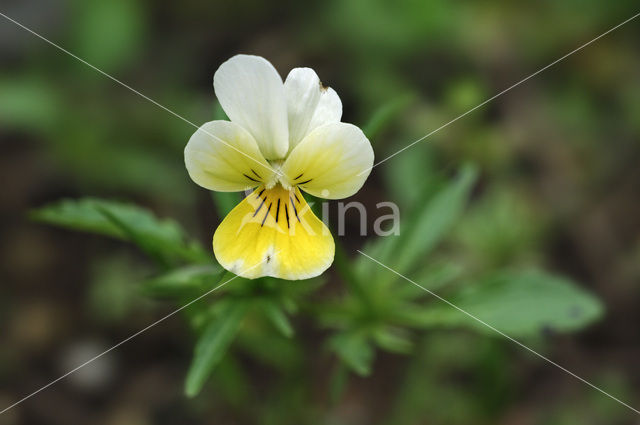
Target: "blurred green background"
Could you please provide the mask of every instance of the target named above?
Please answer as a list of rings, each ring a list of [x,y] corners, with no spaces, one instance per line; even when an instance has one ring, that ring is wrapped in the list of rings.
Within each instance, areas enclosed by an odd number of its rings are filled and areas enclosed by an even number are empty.
[[[555,361],[636,407],[640,406],[639,330],[640,276],[640,21],[634,21],[374,169],[367,183],[355,197],[374,211],[376,202],[393,201],[401,205],[401,225],[447,182],[464,180],[464,164],[474,164],[467,207],[435,250],[418,260],[431,278],[437,272],[476,281],[496,271],[518,272],[534,268],[565,277],[602,302],[602,318],[570,335],[544,328],[522,340]],[[212,77],[219,64],[236,53],[254,53],[268,58],[284,77],[292,67],[309,66],[343,98],[343,120],[364,127],[380,160],[638,12],[635,1],[450,2],[445,0],[262,2],[202,2],[4,0],[1,11],[198,125],[221,115],[212,90]],[[493,334],[450,328],[443,315],[426,331],[395,329],[375,342],[386,350],[370,353],[368,345],[348,351],[360,342],[342,331],[354,323],[348,270],[383,275],[385,270],[365,267],[354,250],[374,243],[358,234],[358,217],[348,215],[348,236],[339,239],[345,254],[320,282],[237,284],[235,298],[264,291],[281,296],[279,286],[289,285],[281,301],[306,296],[294,317],[271,316],[283,335],[263,328],[259,317],[251,318],[198,396],[185,397],[183,382],[192,357],[195,325],[174,317],[1,416],[2,424],[541,424],[634,424],[638,415],[547,363]],[[121,200],[148,208],[160,217],[171,217],[206,248],[226,206],[189,180],[181,153],[194,128],[11,23],[0,16],[1,269],[0,302],[0,410],[181,305],[141,294],[139,283],[158,273],[151,262],[130,245],[31,221],[27,212],[64,198],[94,197]],[[402,291],[408,281],[382,287],[384,296]],[[545,309],[532,299],[527,309]],[[422,283],[419,269],[409,276]]]

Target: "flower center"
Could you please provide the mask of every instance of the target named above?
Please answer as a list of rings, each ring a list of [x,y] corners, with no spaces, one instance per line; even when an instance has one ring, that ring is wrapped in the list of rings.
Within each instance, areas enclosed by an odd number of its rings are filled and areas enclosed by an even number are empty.
[[[265,187],[258,187],[252,194],[248,195],[247,200],[252,209],[251,217],[246,222],[260,223],[260,227],[278,227],[289,232],[295,225],[295,221],[301,224],[301,216],[305,214],[309,208],[308,204],[304,200],[299,190],[295,189],[285,189],[281,184],[276,184],[273,188],[269,189]]]
[[[289,190],[296,185],[291,183],[282,170],[284,160],[279,160],[274,160],[268,161],[270,165],[274,172],[273,176],[265,184],[266,189],[272,189],[276,184],[280,184],[285,190]]]

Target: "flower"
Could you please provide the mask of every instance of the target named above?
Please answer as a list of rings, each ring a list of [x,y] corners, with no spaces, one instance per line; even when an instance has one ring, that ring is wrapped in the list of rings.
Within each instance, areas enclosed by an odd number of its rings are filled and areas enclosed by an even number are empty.
[[[374,155],[370,142],[359,128],[351,124],[341,122],[342,104],[336,92],[323,86],[315,72],[309,68],[294,68],[283,82],[275,68],[263,57],[238,54],[222,64],[215,73],[213,83],[216,96],[231,121],[218,120],[205,123],[191,137],[185,149],[185,164],[192,181],[203,187],[217,192],[255,190],[230,212],[217,229],[213,237],[214,256],[224,268],[245,278],[269,276],[292,280],[309,278],[319,275],[332,264],[335,248],[333,238],[323,222],[315,216],[304,199],[301,190],[319,198],[338,199],[353,195],[362,187],[372,167]]]

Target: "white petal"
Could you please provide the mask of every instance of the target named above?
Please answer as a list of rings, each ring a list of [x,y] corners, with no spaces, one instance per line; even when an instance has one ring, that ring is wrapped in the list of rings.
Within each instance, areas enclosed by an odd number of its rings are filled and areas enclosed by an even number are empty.
[[[342,111],[342,103],[337,93],[332,88],[328,87],[329,88],[322,88],[320,100],[309,125],[309,132],[322,125],[334,122],[340,122]]]
[[[324,125],[317,128],[307,135],[293,150],[283,165],[282,170],[291,185],[297,185],[303,190],[315,196],[330,199],[339,199],[353,195],[361,188],[369,174],[373,164],[374,154],[370,143],[362,131],[357,127],[351,124],[338,122]]]
[[[261,57],[248,55],[236,55],[225,62],[219,67],[214,76],[214,89],[220,104],[231,120],[249,131],[255,139],[265,159],[276,159],[283,158],[288,150],[288,133],[287,114],[283,83],[281,78],[273,66],[265,59]]]
[[[188,172],[193,181],[204,188],[219,191],[242,191],[272,180],[274,173],[262,155],[254,138],[245,130],[237,124],[227,121],[212,121],[201,126],[191,137],[185,148],[185,164]]]
[[[316,73],[310,68],[294,68],[288,75],[284,83],[285,93],[287,106],[290,149],[300,141],[307,133],[308,127],[320,99],[320,80]]]
[[[340,121],[342,110],[341,102],[336,92],[332,89],[323,87],[317,74],[310,68],[295,68],[289,73],[284,84],[287,103],[290,151],[308,134],[317,127],[327,123]]]

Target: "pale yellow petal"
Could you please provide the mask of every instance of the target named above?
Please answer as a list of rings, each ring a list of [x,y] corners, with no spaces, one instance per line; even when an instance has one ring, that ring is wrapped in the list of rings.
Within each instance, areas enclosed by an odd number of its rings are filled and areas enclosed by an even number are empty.
[[[219,191],[242,191],[272,180],[274,172],[262,155],[254,138],[245,130],[237,124],[226,121],[213,121],[203,125],[193,134],[185,148],[185,164],[188,172],[193,181],[204,188]]]
[[[286,182],[293,186],[298,186],[303,190],[315,196],[328,199],[339,199],[353,195],[361,188],[369,174],[373,164],[374,154],[370,143],[362,131],[357,127],[351,124],[338,122],[323,125],[315,129],[302,140],[293,150],[283,165],[282,170],[285,176]]]

